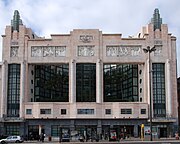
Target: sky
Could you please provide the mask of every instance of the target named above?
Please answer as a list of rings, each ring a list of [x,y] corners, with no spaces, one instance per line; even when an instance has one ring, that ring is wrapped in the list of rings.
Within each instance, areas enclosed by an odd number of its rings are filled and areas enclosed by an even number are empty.
[[[180,10],[179,6],[180,4],[180,0],[34,0],[0,0],[0,34],[3,36],[6,25],[11,25],[11,19],[13,18],[14,10],[18,10],[20,12],[20,16],[23,22],[23,24],[32,29],[38,36],[50,38],[50,34],[64,34],[69,33],[74,29],[98,29],[104,33],[121,33],[123,37],[127,37],[132,36],[136,34],[141,30],[142,26],[146,26],[150,21],[153,15],[155,7],[159,9],[163,24],[168,24],[168,29],[170,33],[178,39],[176,44],[177,50],[177,59],[178,77],[180,77],[180,17]],[[2,38],[0,38],[0,61],[2,61]]]

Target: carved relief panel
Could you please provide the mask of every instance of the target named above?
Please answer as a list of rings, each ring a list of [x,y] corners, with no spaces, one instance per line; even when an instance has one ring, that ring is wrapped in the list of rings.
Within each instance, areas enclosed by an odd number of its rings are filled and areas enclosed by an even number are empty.
[[[89,45],[91,46],[89,46],[86,45],[82,46],[78,46],[78,56],[94,56],[95,52],[94,51],[94,46]]]
[[[11,47],[10,53],[10,57],[18,57],[18,46],[15,46]]]
[[[141,51],[141,46],[107,46],[106,49],[106,56],[114,57],[125,56],[139,56],[142,50]]]
[[[162,49],[163,43],[161,39],[157,39],[154,41],[154,45],[156,49],[156,51],[154,51],[154,56],[161,56],[162,54]]]
[[[31,56],[34,57],[59,57],[66,56],[66,46],[41,46],[43,47],[39,46],[35,46],[31,47]]]
[[[156,51],[154,51],[154,56],[161,56],[162,52],[162,46],[156,46],[155,49],[156,47]]]
[[[81,42],[88,43],[92,41],[93,40],[93,36],[91,35],[80,35],[79,39]]]

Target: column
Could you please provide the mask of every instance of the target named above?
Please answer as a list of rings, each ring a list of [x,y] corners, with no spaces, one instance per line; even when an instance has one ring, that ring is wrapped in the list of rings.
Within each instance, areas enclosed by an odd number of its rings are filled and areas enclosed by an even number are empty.
[[[3,61],[2,68],[2,85],[1,98],[1,102],[0,100],[1,106],[1,114],[0,112],[1,116],[2,118],[4,114],[7,114],[7,81],[8,77],[7,79],[8,75],[8,71],[6,70],[8,70],[8,66],[7,61]]]
[[[76,102],[76,64],[74,59],[73,58],[70,62],[70,68],[69,66],[70,74],[70,82],[69,80],[70,84],[68,85],[70,85],[70,89],[69,102],[72,103]]]
[[[99,58],[96,63],[96,103],[102,103],[103,100],[102,95],[102,82],[103,84],[102,80],[102,76],[101,65],[101,61]]]
[[[22,62],[21,63],[21,70],[20,77],[21,75],[20,84],[20,117],[23,117],[24,115],[24,110],[25,112],[24,108],[24,104],[25,92],[25,80],[26,76],[25,78],[26,70],[26,62],[24,61]]]
[[[166,88],[166,112],[168,116],[171,116],[172,114],[172,107],[171,92],[171,78],[170,74],[171,76],[170,71],[170,61],[171,60],[167,59],[166,64],[166,78],[167,76],[166,83],[167,83]]]
[[[39,125],[39,135],[41,135],[42,131],[42,125]]]
[[[101,120],[97,120],[97,133],[100,139],[100,135],[102,134],[102,124]]]
[[[134,137],[138,137],[138,125],[134,125]]]
[[[150,104],[150,97],[149,93],[150,95],[149,87],[150,89],[149,80],[149,73],[150,75],[149,70],[149,59],[147,59],[145,63],[145,66],[143,74],[144,72],[144,81],[143,79],[144,87],[144,97],[143,95],[144,102]]]
[[[74,131],[75,129],[75,120],[70,120],[70,128],[69,126],[70,130],[70,131]]]

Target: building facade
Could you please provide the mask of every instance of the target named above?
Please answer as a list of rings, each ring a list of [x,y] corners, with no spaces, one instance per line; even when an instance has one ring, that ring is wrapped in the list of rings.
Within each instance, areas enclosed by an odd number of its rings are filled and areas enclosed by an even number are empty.
[[[0,114],[0,133],[4,135],[16,134],[21,135],[26,135],[31,139],[36,139],[38,135],[42,132],[49,136],[57,137],[61,134],[71,134],[73,138],[82,133],[87,137],[99,134],[103,139],[108,139],[114,134],[118,138],[120,134],[136,137],[140,136],[141,130],[141,125],[144,124],[148,130],[149,125],[150,111],[150,92],[152,95],[152,125],[155,133],[162,137],[172,136],[178,125],[177,81],[176,76],[176,37],[172,36],[168,31],[168,26],[162,23],[158,9],[155,9],[153,17],[150,23],[141,30],[138,35],[133,37],[123,38],[121,34],[103,34],[99,29],[76,29],[67,34],[52,34],[50,39],[39,37],[30,29],[23,24],[18,11],[14,11],[14,16],[10,26],[6,26],[5,33],[3,36],[3,56],[0,71],[1,77],[0,82],[1,86],[0,105],[1,109]],[[157,49],[149,55],[143,52],[143,49],[149,46]]]
[[[177,79],[177,87],[178,101],[178,119],[180,116],[180,77],[178,78]],[[180,119],[177,120],[179,120],[178,123],[180,123]]]

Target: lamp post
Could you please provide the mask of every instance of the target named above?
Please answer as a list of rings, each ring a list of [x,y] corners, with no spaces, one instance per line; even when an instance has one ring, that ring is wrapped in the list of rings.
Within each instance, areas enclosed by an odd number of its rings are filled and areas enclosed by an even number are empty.
[[[145,48],[143,49],[144,53],[148,53],[149,65],[149,87],[150,101],[149,112],[150,110],[150,141],[152,141],[152,100],[151,85],[151,71],[152,73],[151,66],[151,61],[150,56],[151,52],[157,51],[156,50],[155,46],[151,48],[149,47],[151,46],[147,46],[146,50]]]

